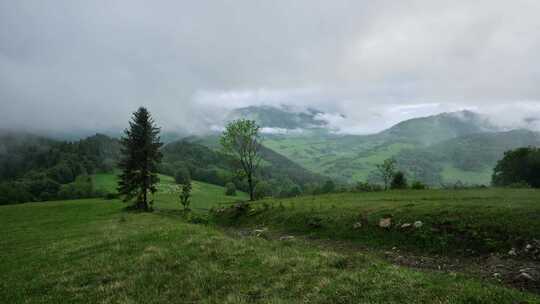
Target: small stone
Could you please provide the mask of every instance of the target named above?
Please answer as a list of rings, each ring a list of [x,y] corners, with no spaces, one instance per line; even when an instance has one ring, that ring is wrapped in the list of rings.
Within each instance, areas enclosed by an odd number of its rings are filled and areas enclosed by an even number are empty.
[[[258,237],[264,236],[266,233],[268,229],[266,228],[262,228],[264,229],[255,229],[252,233]]]
[[[390,218],[381,218],[379,222],[379,227],[384,228],[390,228],[392,223],[391,222],[392,219]]]
[[[512,248],[508,253],[508,255],[513,256],[517,256],[517,252],[515,248]]]
[[[501,276],[501,274],[499,273],[493,273],[492,277],[493,276],[495,278],[500,278]]]
[[[410,223],[405,223],[401,225],[402,230],[403,229],[409,228],[413,225]]]
[[[414,227],[417,228],[421,228],[423,226],[423,222],[421,221],[415,221],[414,223]]]
[[[282,241],[290,241],[295,239],[295,237],[290,235],[288,236],[281,236],[279,240]]]
[[[535,281],[535,279],[529,274],[525,272],[523,272],[519,274],[516,278],[517,280],[524,281]]]
[[[527,244],[525,248],[526,251],[529,251],[534,248],[533,247],[531,244]]]
[[[362,227],[362,223],[361,222],[357,222],[353,225],[353,229],[360,229]]]

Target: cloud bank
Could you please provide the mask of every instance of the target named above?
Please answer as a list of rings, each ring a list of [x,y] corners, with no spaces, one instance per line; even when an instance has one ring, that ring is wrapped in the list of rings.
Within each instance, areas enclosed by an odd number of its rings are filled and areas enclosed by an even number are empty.
[[[16,1],[0,0],[0,128],[25,128],[56,132],[64,130],[107,130],[125,128],[131,112],[141,105],[147,106],[164,130],[206,131],[230,109],[248,105],[287,105],[300,109],[310,106],[328,112],[326,119],[345,132],[356,133],[375,132],[400,120],[452,110],[469,109],[488,114],[503,125],[538,128],[540,114],[540,21],[537,17],[540,6],[538,1],[400,1],[248,1],[126,1]]]

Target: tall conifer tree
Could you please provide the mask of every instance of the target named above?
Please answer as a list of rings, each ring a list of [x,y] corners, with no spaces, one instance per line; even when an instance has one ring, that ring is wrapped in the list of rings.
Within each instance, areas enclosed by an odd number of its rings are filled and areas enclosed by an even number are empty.
[[[135,208],[143,210],[150,211],[153,201],[148,202],[148,193],[155,193],[157,190],[156,185],[159,181],[157,173],[157,166],[161,160],[162,156],[160,149],[162,145],[159,135],[160,129],[155,124],[150,114],[146,108],[141,107],[133,114],[132,119],[129,123],[130,127],[124,131],[124,135],[121,139],[122,149],[121,148],[122,157],[119,163],[122,172],[119,176],[118,188],[118,192],[122,195],[125,202],[135,199]]]

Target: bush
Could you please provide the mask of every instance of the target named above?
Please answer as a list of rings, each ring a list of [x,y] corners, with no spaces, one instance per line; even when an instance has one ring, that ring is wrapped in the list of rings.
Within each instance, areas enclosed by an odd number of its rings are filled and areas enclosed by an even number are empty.
[[[327,180],[323,186],[322,185],[321,192],[323,194],[330,193],[334,192],[336,187],[334,182],[331,180]]]
[[[0,205],[21,203],[33,201],[34,200],[31,194],[24,183],[16,182],[8,182],[0,184]]]
[[[416,181],[412,183],[411,188],[411,189],[416,190],[424,190],[428,188],[427,185],[426,185],[419,181]]]
[[[509,184],[507,187],[510,188],[524,189],[531,188],[531,187],[527,182],[523,181],[519,182],[517,182]]]
[[[294,197],[299,196],[303,193],[302,192],[299,186],[295,185],[289,190],[288,195],[290,197]]]
[[[188,183],[183,184],[180,195],[180,202],[184,209],[184,211],[190,211],[191,196],[192,186],[190,181],[186,182]]]
[[[186,184],[190,182],[191,180],[190,172],[184,167],[185,168],[180,168],[175,174],[175,180],[177,184]]]
[[[107,193],[104,195],[104,199],[109,200],[117,199],[119,198],[119,194],[117,193]]]
[[[236,196],[236,187],[234,183],[230,182],[225,185],[225,194],[228,196]]]
[[[391,189],[405,189],[408,187],[407,180],[403,172],[399,171],[393,176],[391,183]]]
[[[261,199],[272,195],[272,193],[270,185],[265,181],[260,181],[256,184],[255,189],[255,199]]]

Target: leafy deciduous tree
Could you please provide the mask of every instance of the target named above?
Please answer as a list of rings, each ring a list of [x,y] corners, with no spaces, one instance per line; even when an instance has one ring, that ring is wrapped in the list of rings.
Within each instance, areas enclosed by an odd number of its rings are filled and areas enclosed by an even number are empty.
[[[496,165],[492,178],[492,183],[496,186],[509,186],[513,184],[529,184],[531,187],[540,188],[540,149],[531,147],[525,147],[505,152],[504,156]]]
[[[384,189],[386,190],[388,189],[392,179],[394,177],[396,168],[396,163],[395,159],[391,158],[390,158],[388,159],[387,159],[381,164],[376,165],[377,171],[378,176],[380,177],[384,184]]]
[[[248,190],[251,201],[255,200],[255,174],[260,164],[261,158],[260,150],[261,148],[259,131],[261,130],[254,120],[239,119],[228,124],[220,140],[222,146],[225,153],[233,156],[239,162],[242,174],[247,179],[248,185]]]

